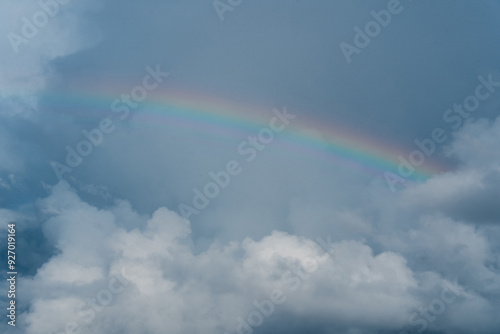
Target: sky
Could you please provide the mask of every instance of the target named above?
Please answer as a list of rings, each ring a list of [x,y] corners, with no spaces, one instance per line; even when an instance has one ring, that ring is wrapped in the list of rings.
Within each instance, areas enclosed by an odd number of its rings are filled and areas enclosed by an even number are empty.
[[[180,0],[89,0],[81,3],[74,0],[0,1],[0,239],[2,278],[0,285],[1,333],[51,334],[264,333],[323,334],[498,333],[500,304],[500,75],[500,4],[496,1],[374,0],[370,1]],[[8,239],[15,222],[15,297],[9,294]],[[15,300],[15,318],[8,309]]]

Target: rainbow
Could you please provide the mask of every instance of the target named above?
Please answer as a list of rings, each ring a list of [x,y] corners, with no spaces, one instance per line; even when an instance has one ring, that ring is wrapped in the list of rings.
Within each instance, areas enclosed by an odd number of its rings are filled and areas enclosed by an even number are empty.
[[[240,103],[236,104],[223,99],[169,88],[167,93],[150,92],[146,100],[140,103],[140,108],[132,111],[134,122],[151,122],[160,126],[168,126],[188,128],[199,135],[214,138],[220,142],[224,142],[229,138],[240,138],[244,140],[249,133],[254,133],[267,126],[270,118],[272,107],[264,108],[249,107]],[[330,161],[334,166],[359,169],[374,176],[383,177],[384,172],[388,171],[397,175],[399,163],[398,156],[401,155],[406,158],[411,150],[399,147],[390,142],[367,136],[350,128],[340,125],[321,123],[289,110],[293,114],[298,115],[284,131],[280,133],[276,144],[282,146],[286,152]],[[111,102],[119,97],[122,93],[60,93],[46,93],[42,97],[52,105],[69,110],[91,121],[108,116],[112,117],[117,115],[110,110]],[[446,170],[445,166],[435,163],[429,157],[423,165],[415,168],[415,172],[407,180],[412,182],[421,182]],[[124,89],[118,92],[128,91]],[[121,122],[127,122],[129,118]]]

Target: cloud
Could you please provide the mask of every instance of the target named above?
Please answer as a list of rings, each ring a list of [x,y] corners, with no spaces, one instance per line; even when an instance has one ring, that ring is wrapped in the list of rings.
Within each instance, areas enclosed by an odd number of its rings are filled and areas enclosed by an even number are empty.
[[[40,93],[60,78],[60,73],[56,73],[53,65],[56,60],[95,45],[100,39],[99,31],[92,20],[100,5],[95,1],[90,1],[83,4],[73,1],[53,0],[12,2],[8,0],[1,0],[0,5],[3,9],[0,24],[0,34],[2,38],[0,46],[0,119],[2,124],[0,130],[0,173],[2,180],[10,177],[21,178],[27,174],[30,178],[38,173],[29,172],[34,165],[38,165],[47,158],[41,158],[47,139],[44,129],[43,121],[46,116],[40,104]],[[19,183],[13,187],[26,194],[28,188],[19,189]],[[12,42],[14,34],[20,38],[14,41],[23,40],[20,44]],[[11,191],[10,197],[16,197]],[[7,204],[13,204],[10,199]]]
[[[174,331],[208,333],[226,330],[231,333],[237,332],[238,318],[246,319],[255,308],[254,301],[269,300],[272,290],[279,289],[287,300],[283,305],[274,305],[275,313],[262,326],[286,326],[287,319],[292,316],[307,325],[312,318],[345,334],[355,327],[367,334],[379,330],[395,330],[407,324],[408,313],[420,305],[444,282],[459,289],[464,289],[436,273],[415,272],[408,265],[403,253],[385,251],[375,254],[371,247],[359,241],[345,241],[333,242],[323,236],[315,240],[275,231],[259,240],[248,238],[223,244],[216,242],[201,253],[194,252],[190,223],[172,211],[161,207],[148,218],[144,227],[127,228],[118,220],[125,212],[134,217],[129,206],[123,200],[110,209],[98,209],[82,201],[66,183],[62,182],[52,188],[52,194],[38,202],[38,209],[45,215],[44,234],[57,246],[58,254],[48,260],[33,277],[22,280],[23,288],[28,294],[24,300],[32,306],[21,317],[25,319],[26,333],[33,334],[61,331],[70,323],[97,334],[108,332],[135,333],[139,331],[161,334],[166,328]],[[464,225],[458,229],[453,222],[443,220],[440,226],[430,220],[409,234],[413,251],[429,249],[428,257],[438,251],[439,259],[451,258],[448,266],[474,265],[467,270],[472,281],[480,271],[487,271],[480,265],[489,255],[487,242],[478,234],[475,239],[470,237],[474,230]],[[109,285],[116,275],[122,275],[126,284],[108,305],[102,292],[95,305],[94,316],[90,317],[90,301]],[[482,304],[487,311],[489,302],[472,293],[470,299]],[[448,316],[454,320],[454,308],[450,308]],[[441,238],[446,232],[448,236],[445,243]],[[479,290],[486,289],[478,285],[472,288]],[[431,266],[446,264],[430,262]],[[449,273],[462,274],[451,269]]]
[[[25,97],[31,95],[43,87],[47,79],[53,75],[48,66],[50,61],[58,57],[66,56],[77,51],[95,44],[100,38],[97,31],[90,26],[88,21],[82,20],[82,14],[98,10],[97,1],[81,4],[72,1],[62,5],[59,1],[47,1],[29,2],[25,1],[16,3],[6,0],[2,0],[1,4],[6,17],[0,24],[0,34],[6,37],[0,45],[2,51],[0,59],[3,65],[0,71],[0,87],[4,98],[8,96],[18,96]],[[23,39],[22,43],[12,42],[11,33]],[[36,17],[45,17],[48,19],[37,21]],[[40,4],[47,3],[53,5],[45,7]],[[82,25],[86,25],[86,29],[81,29]],[[33,22],[41,22],[38,26]]]
[[[460,166],[457,170],[434,177],[425,183],[410,189],[405,193],[402,200],[407,207],[412,207],[416,210],[434,211],[441,212],[450,217],[461,219],[474,223],[485,223],[496,224],[500,223],[500,211],[496,200],[500,195],[500,169],[498,152],[496,148],[500,142],[500,117],[491,122],[481,119],[475,122],[470,122],[455,134],[455,139],[446,149],[446,155],[458,158]]]
[[[446,155],[456,158],[464,164],[468,168],[476,168],[498,166],[500,159],[500,153],[494,149],[500,141],[500,116],[492,121],[482,118],[475,121],[468,122],[461,130],[455,133],[453,143],[447,148]]]

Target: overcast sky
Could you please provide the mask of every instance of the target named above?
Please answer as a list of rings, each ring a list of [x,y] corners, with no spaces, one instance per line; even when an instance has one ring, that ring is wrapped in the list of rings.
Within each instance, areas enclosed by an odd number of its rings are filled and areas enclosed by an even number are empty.
[[[500,112],[500,4],[496,1],[374,0],[370,1],[176,0],[0,1],[0,247],[3,251],[1,268],[7,268],[7,223],[17,222],[17,261],[16,327],[2,314],[0,333],[86,333],[101,334],[164,333],[325,333],[365,334],[378,333],[497,333],[500,326]],[[4,311],[9,302],[7,280],[0,282],[0,305]]]

